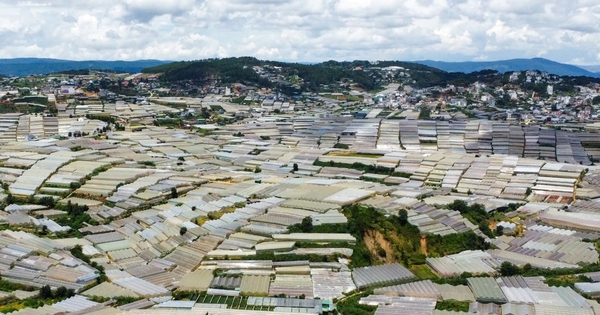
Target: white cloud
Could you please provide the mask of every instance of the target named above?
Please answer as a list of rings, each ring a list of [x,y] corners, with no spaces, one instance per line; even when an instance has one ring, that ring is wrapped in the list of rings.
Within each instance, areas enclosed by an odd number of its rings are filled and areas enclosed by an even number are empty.
[[[487,60],[542,56],[562,62],[599,63],[600,28],[596,22],[600,16],[600,3],[596,0],[300,0],[92,0],[85,1],[47,0],[30,0],[26,1],[0,0],[0,57],[47,57],[71,59],[155,59],[180,60],[249,55],[264,59],[303,61],[370,59],[420,60],[425,59],[450,60]]]

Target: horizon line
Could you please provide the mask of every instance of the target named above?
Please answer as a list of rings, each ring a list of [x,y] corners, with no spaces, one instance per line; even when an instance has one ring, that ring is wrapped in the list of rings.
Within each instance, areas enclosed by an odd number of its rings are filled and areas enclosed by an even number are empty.
[[[0,57],[0,60],[36,59],[79,62],[93,61],[96,62],[130,62],[149,61],[172,62],[178,62],[199,61],[211,59],[216,59],[237,58],[248,57],[255,58],[262,61],[270,61],[290,63],[313,64],[323,63],[329,61],[344,62],[363,61],[375,62],[388,61],[409,62],[416,63],[432,61],[433,62],[456,63],[464,63],[468,62],[477,63],[481,63],[498,62],[516,60],[527,60],[540,59],[568,65],[580,67],[583,66],[600,66],[600,64],[578,64],[558,61],[542,57],[522,57],[505,59],[489,60],[473,60],[451,61],[431,59],[406,60],[396,59],[382,59],[372,60],[364,59],[344,60],[330,59],[318,61],[295,61],[289,60],[263,59],[253,56],[232,56],[228,57],[209,57],[197,59],[182,59],[170,60],[153,58],[141,59],[65,59],[50,57]]]

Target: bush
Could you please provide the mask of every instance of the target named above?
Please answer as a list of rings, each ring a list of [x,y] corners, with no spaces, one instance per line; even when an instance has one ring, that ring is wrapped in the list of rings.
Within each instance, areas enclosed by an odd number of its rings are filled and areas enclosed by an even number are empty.
[[[495,231],[496,236],[502,236],[504,234],[504,230],[503,226],[499,225],[497,225]]]
[[[439,302],[436,303],[436,305],[435,310],[442,310],[460,312],[468,312],[469,308],[470,302],[465,301],[446,300]]]
[[[303,219],[301,223],[301,228],[302,232],[307,233],[312,232],[313,228],[312,218],[310,216],[303,218]]]
[[[506,261],[502,263],[500,267],[500,271],[501,275],[507,277],[516,275],[520,273],[520,271],[519,267],[516,266],[509,262],[506,262]]]

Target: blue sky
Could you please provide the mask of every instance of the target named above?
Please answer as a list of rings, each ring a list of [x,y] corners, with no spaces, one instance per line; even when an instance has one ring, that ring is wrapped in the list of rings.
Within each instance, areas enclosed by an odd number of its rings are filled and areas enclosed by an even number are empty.
[[[541,57],[573,64],[600,65],[600,1],[594,0],[306,0],[159,0],[97,0],[77,1],[55,0],[0,0],[0,58],[23,57],[44,57],[82,60],[86,59],[123,60],[146,59],[185,60],[233,56],[254,56],[261,59],[314,62],[332,59],[339,60],[418,60],[427,59],[454,61]]]

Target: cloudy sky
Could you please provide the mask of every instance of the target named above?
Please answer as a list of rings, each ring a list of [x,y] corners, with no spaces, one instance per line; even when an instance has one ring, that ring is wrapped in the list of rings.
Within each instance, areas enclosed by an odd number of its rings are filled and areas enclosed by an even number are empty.
[[[0,58],[23,57],[44,57],[83,60],[87,59],[124,60],[146,59],[185,60],[232,56],[253,56],[263,59],[308,62],[334,60],[419,60],[428,59],[449,61],[490,60],[525,57],[540,57],[576,64],[600,64],[600,1],[596,0],[92,0],[78,1],[56,0],[0,0]]]

